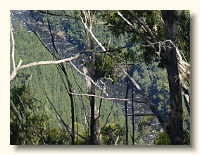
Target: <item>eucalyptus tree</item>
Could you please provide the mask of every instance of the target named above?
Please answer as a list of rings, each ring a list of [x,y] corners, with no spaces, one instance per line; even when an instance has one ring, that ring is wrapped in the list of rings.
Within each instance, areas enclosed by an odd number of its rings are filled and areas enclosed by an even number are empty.
[[[189,97],[189,80],[190,74],[189,69],[190,65],[186,62],[189,61],[189,40],[190,36],[189,23],[189,11],[177,11],[173,10],[169,11],[131,11],[110,11],[102,12],[102,19],[112,32],[117,36],[123,35],[127,35],[131,41],[133,47],[136,44],[142,48],[143,48],[143,58],[146,63],[151,63],[154,59],[159,60],[159,67],[166,68],[168,76],[169,90],[170,94],[170,103],[169,120],[167,123],[162,120],[162,118],[151,105],[151,102],[149,105],[166,131],[169,135],[172,144],[183,144],[183,115],[182,96],[182,92],[186,98],[187,96],[186,104],[188,107],[189,102],[187,102]],[[140,91],[143,96],[145,95]],[[134,82],[133,78],[132,80],[133,84]],[[185,59],[182,57],[186,57]],[[130,76],[127,77],[131,78]]]
[[[97,80],[104,78],[112,79],[113,83],[117,81],[116,75],[117,71],[116,68],[121,69],[124,75],[128,77],[138,90],[142,96],[143,96],[149,107],[156,116],[163,127],[169,135],[172,144],[183,144],[183,123],[182,92],[189,112],[189,78],[190,74],[188,61],[189,61],[189,12],[187,11],[126,11],[74,11],[74,16],[68,15],[63,11],[64,15],[57,15],[61,18],[66,17],[79,21],[82,25],[81,33],[83,31],[82,40],[82,44],[84,41],[87,52],[83,52],[88,54],[88,62],[84,66],[83,74],[86,79],[88,88],[88,93],[90,102],[91,110],[90,137],[90,144],[95,144],[102,143],[97,139],[101,136],[98,124],[98,119],[99,115],[95,103],[95,85]],[[170,92],[170,104],[169,121],[166,123],[148,98],[134,79],[127,72],[122,66],[122,62],[126,59],[122,56],[125,55],[121,49],[126,48],[128,54],[130,54],[129,48],[138,46],[142,52],[138,55],[137,50],[127,57],[132,61],[135,59],[141,59],[146,62],[147,65],[157,61],[159,62],[159,67],[166,68],[168,76],[168,80]],[[103,32],[106,29],[98,29],[97,24],[102,25],[111,31]],[[127,36],[124,47],[119,46],[119,41],[121,41]],[[112,37],[112,47],[111,44],[108,35],[109,32],[113,33],[115,37]],[[103,35],[98,38],[95,36],[98,31]],[[120,36],[126,36],[120,40]],[[72,94],[71,89],[68,94]],[[45,10],[43,13],[48,14]],[[53,38],[52,39],[52,43],[54,43]],[[74,125],[72,122],[72,128]],[[85,41],[83,38],[84,35]]]

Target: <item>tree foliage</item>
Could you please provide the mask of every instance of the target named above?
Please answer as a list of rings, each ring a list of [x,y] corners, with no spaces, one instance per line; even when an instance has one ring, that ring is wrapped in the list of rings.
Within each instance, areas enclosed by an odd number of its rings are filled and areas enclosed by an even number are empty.
[[[123,129],[119,124],[111,123],[109,123],[103,128],[102,132],[103,138],[103,144],[108,145],[120,144],[121,140],[123,143],[123,136],[125,133],[124,127]]]
[[[139,11],[141,10],[133,11],[90,11],[93,24],[92,30],[95,36],[107,50],[102,52],[98,44],[94,42],[95,62],[87,61],[87,67],[95,69],[94,80],[99,82],[101,80],[109,79],[116,85],[127,81],[128,77],[126,77],[113,60],[116,60],[141,87],[145,94],[150,100],[157,111],[163,113],[170,111],[170,99],[169,70],[162,70],[169,65],[162,55],[163,51],[166,51],[165,45],[169,45],[166,41],[165,23],[164,23],[162,11],[151,10]],[[63,125],[58,126],[58,119],[54,117],[59,113],[67,124],[71,124],[70,105],[71,100],[68,95],[69,90],[64,79],[64,75],[58,67],[52,65],[48,66],[41,66],[26,69],[20,72],[17,77],[11,84],[11,100],[16,108],[26,120],[26,124],[20,124],[20,120],[16,116],[16,110],[11,105],[11,132],[16,126],[19,138],[12,137],[13,144],[42,144],[46,143],[51,144],[71,144],[71,133],[67,131]],[[30,15],[36,20],[44,24],[49,24],[53,33],[62,31],[68,42],[72,44],[82,51],[90,49],[90,43],[89,34],[84,27],[80,17],[84,17],[82,11],[30,11]],[[118,138],[119,145],[124,142],[124,129],[122,126],[124,123],[124,117],[120,106],[109,101],[95,98],[95,101],[100,112],[100,125],[106,124],[102,130],[103,144],[115,144]],[[21,57],[25,63],[43,60],[51,60],[52,56],[41,44],[32,33],[28,33],[17,21],[15,25],[16,57],[16,63]],[[92,124],[88,123],[91,113],[89,109],[90,101],[87,96],[73,96],[76,123],[73,128],[87,139],[83,139],[76,135],[75,140],[75,144],[88,144],[89,132],[89,126]],[[189,11],[183,11],[180,17],[180,23],[178,27],[178,32],[176,44],[185,58],[189,63],[190,55],[190,28]],[[68,63],[64,66],[71,82],[70,89],[77,93],[87,93],[85,77],[79,75]],[[147,119],[147,117],[142,117],[139,126],[139,131],[136,139],[141,138],[150,128],[152,120]],[[159,137],[155,141],[156,144],[170,144],[167,134],[161,133]],[[184,129],[188,129],[189,123],[189,118],[183,106],[184,114]],[[38,108],[37,106],[43,104],[51,112],[47,115],[43,115],[45,108]],[[33,107],[36,101],[33,99],[37,99],[37,105],[35,108],[39,115],[34,115]],[[162,117],[166,124],[170,118],[164,114]],[[84,56],[90,60],[91,54],[86,51]],[[185,137],[185,144],[189,143],[188,132]],[[95,94],[102,95],[101,90],[95,90]],[[160,52],[158,48],[161,42],[163,43]],[[34,134],[30,135],[31,128],[34,128]],[[132,122],[129,119],[129,130]],[[141,124],[147,126],[146,131]],[[120,95],[124,97],[125,90]],[[129,131],[129,137],[131,137],[131,131]],[[112,96],[117,93],[111,93]],[[22,134],[26,133],[27,137]],[[26,95],[30,93],[32,96]],[[188,89],[190,84],[187,84]],[[23,87],[18,86],[23,85]]]
[[[42,115],[41,111],[39,114],[38,112],[41,107],[36,103],[35,102],[32,95],[28,89],[23,85],[24,86],[19,87],[15,87],[11,89],[11,101],[10,105],[11,109],[11,120],[10,124],[11,134],[11,143],[12,145],[23,144],[28,144],[26,145],[35,144],[42,144],[45,139],[45,135],[46,135],[48,131],[46,122],[48,119],[48,115],[44,113]]]

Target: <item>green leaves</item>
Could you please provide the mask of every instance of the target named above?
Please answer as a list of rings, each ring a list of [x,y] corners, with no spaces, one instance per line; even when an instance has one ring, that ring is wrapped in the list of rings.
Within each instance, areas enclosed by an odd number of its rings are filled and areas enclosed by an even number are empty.
[[[182,12],[180,19],[180,23],[178,37],[178,44],[180,49],[183,53],[183,54],[185,57],[188,63],[189,61],[190,63],[190,11],[186,10]]]
[[[157,145],[171,145],[171,144],[169,136],[166,132],[160,132],[154,140],[154,144]],[[188,130],[184,130],[184,144],[186,145],[190,145],[190,132]]]
[[[113,78],[115,64],[114,63],[110,57],[104,53],[100,54],[102,53],[98,54],[97,52],[95,63],[95,79],[100,79],[104,77],[108,78],[111,77]]]
[[[55,111],[49,103],[48,98],[67,124],[71,124],[70,102],[65,85],[62,80],[65,76],[63,74],[59,74],[59,70],[53,64],[48,66],[41,66],[29,68],[20,71],[17,77],[11,83],[11,99],[16,105],[14,104],[21,113],[24,121],[20,122],[19,115],[13,108],[11,103],[11,132],[13,133],[11,136],[11,144],[15,145],[26,144],[70,144],[71,140],[70,133],[64,130],[65,129],[60,122],[62,132],[58,125],[58,120],[53,116],[56,116]],[[19,25],[21,27],[14,33],[16,44],[16,61],[22,58],[24,64],[42,60],[52,60],[51,54],[47,52],[35,36],[30,33],[27,33],[23,27]],[[88,133],[83,131],[87,131],[89,126],[86,121],[86,117],[89,118],[90,109],[89,108],[89,101],[87,97],[83,96],[80,97],[74,96],[76,119],[79,125],[75,126],[75,130],[84,137],[88,137]],[[111,111],[111,102],[103,99],[102,103],[104,110],[101,111],[101,123],[104,125],[106,121],[111,122],[123,122],[124,117],[123,117],[120,105],[114,106]],[[115,66],[110,57],[105,54],[99,54],[98,53],[97,69],[101,76],[113,76]],[[87,93],[86,88],[85,79],[74,70],[68,66],[66,67],[73,90],[77,93]],[[76,144],[89,144],[79,137],[76,137]],[[97,97],[96,102],[98,106],[101,101]],[[101,91],[96,91],[96,94],[100,95]],[[20,97],[23,102],[25,104],[21,104]],[[77,30],[79,27],[73,27]],[[104,72],[103,68],[107,69]],[[27,91],[27,86],[30,89]],[[83,124],[84,129],[81,128]],[[31,74],[32,76],[30,81]],[[33,113],[36,112],[36,115]],[[12,89],[16,87],[16,89]]]
[[[41,144],[43,139],[43,137],[46,133],[47,132],[47,128],[46,126],[48,118],[46,114],[44,113],[42,114],[37,104],[35,104],[33,97],[29,90],[23,85],[22,87],[15,87],[11,89],[11,118],[10,123],[11,129],[10,127],[11,133],[11,139],[10,144],[14,145],[25,144]],[[39,112],[40,114],[37,113]]]
[[[113,58],[127,70],[141,86],[152,102],[157,109],[166,112],[169,105],[169,91],[166,72],[156,66],[165,67],[161,59],[155,54],[155,50],[148,46],[147,40],[152,41],[162,41],[164,37],[163,23],[160,11],[141,11],[139,10],[134,12],[140,20],[146,24],[153,34],[153,39],[144,28],[132,15],[129,11],[119,11],[133,26],[128,25],[126,21],[121,18],[116,11],[90,11],[93,15],[93,33],[109,52],[104,53],[95,42],[94,49],[96,53],[95,67],[95,81],[104,77],[111,78],[113,82],[117,82],[120,73],[112,59]],[[12,82],[11,98],[17,110],[21,113],[19,115],[12,106],[11,121],[11,129],[17,129],[12,131],[13,144],[18,144],[22,143],[31,144],[42,144],[43,139],[47,144],[70,144],[70,134],[66,131],[60,131],[57,125],[57,119],[53,117],[48,118],[43,111],[44,107],[38,107],[44,104],[54,116],[54,112],[47,98],[47,96],[67,123],[71,124],[70,107],[70,103],[64,83],[63,76],[55,66],[36,67],[22,71],[14,82],[18,86],[24,83],[23,87],[14,87]],[[68,40],[80,50],[87,49],[88,43],[87,34],[81,22],[75,19],[78,15],[80,11],[50,11],[54,14],[64,15],[57,17],[49,17],[50,23],[54,31],[64,29]],[[109,122],[102,131],[104,144],[114,144],[118,136],[120,137],[119,141],[123,144],[123,138],[124,130],[119,124],[123,124],[124,117],[120,105],[111,108],[111,102],[105,100],[95,99],[97,104],[102,103],[100,120],[104,123]],[[46,51],[32,34],[27,34],[25,29],[20,26],[15,33],[16,39],[16,60],[23,59],[23,63],[44,60],[48,60],[52,59],[51,55]],[[90,126],[86,122],[86,117],[89,117],[89,101],[87,97],[74,96],[76,117],[77,121],[75,128],[81,134],[88,138],[88,130],[82,128]],[[190,39],[189,30],[189,12],[185,11],[181,19],[181,24],[179,30],[179,34],[178,43],[186,58],[189,59],[189,44]],[[86,93],[86,87],[84,78],[76,73],[75,71],[67,66],[67,70],[74,92],[79,93]],[[152,119],[148,117],[143,117],[141,121],[147,128],[140,127],[142,133],[146,134],[146,129],[151,125]],[[155,140],[157,144],[169,144],[168,137],[164,133],[160,135],[160,140]],[[37,14],[32,13],[35,18],[41,21],[46,21],[46,15],[41,18],[41,13]],[[76,144],[86,144],[87,142],[76,137]],[[70,18],[63,18],[66,14],[74,17],[74,19]],[[28,84],[31,90],[34,94],[25,89]],[[33,97],[42,102],[37,105]],[[31,74],[33,76],[32,80],[28,80]],[[120,75],[123,81],[125,75]],[[100,90],[94,93],[100,95]],[[22,118],[22,122],[20,122],[20,115]],[[37,115],[33,114],[37,110]],[[186,138],[188,144],[188,135]],[[119,48],[126,46],[125,48]]]
[[[120,144],[121,137],[125,134],[125,130],[118,124],[113,123],[109,123],[103,128],[102,133],[103,143],[109,145],[114,145],[116,141],[118,136],[119,136],[119,141],[118,141]]]
[[[157,145],[170,145],[171,144],[169,136],[166,132],[162,132],[155,138],[154,143]]]

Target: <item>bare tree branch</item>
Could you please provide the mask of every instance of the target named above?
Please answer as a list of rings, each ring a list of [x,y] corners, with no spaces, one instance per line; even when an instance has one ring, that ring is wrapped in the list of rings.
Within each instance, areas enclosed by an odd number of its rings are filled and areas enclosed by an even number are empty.
[[[119,140],[119,135],[118,135],[114,145],[118,145],[117,144]]]
[[[131,23],[118,11],[117,10],[118,15],[125,21],[126,21],[128,25],[132,27],[134,30],[135,28],[132,23]]]
[[[96,95],[91,94],[87,94],[81,93],[83,94],[75,93],[70,93],[77,96],[93,96],[97,98],[100,98],[108,100],[113,100],[126,101],[132,101],[130,99],[126,99],[116,98],[108,98]]]
[[[113,102],[111,107],[110,110],[109,114],[107,115],[105,124],[102,126],[101,130],[103,130],[107,124],[108,122],[108,120],[112,112],[113,108],[115,104],[115,102]]]
[[[140,19],[138,17],[132,10],[129,10],[129,11],[132,15],[138,22],[138,23],[142,25],[148,33],[153,40],[154,36],[151,30],[148,26],[149,25],[147,25]]]
[[[13,67],[14,67],[11,75],[10,76],[10,81],[12,81],[15,77],[16,76],[18,71],[22,69],[35,66],[42,65],[58,64],[74,60],[78,58],[83,52],[78,53],[78,54],[73,57],[68,58],[55,61],[43,61],[35,62],[24,65],[21,66],[22,61],[20,58],[20,61],[17,67],[15,67],[15,63],[14,54],[15,50],[14,45],[14,36],[12,31],[12,27],[11,29],[11,33],[13,45],[12,50],[12,55]]]
[[[103,50],[103,51],[107,51],[106,50],[103,45],[99,42],[97,38],[96,38],[91,30],[91,28],[90,30],[87,26],[87,23],[82,20],[84,19],[80,16],[82,22],[84,26],[88,31],[94,39]]]
[[[11,33],[12,45],[13,45],[12,48],[12,57],[13,67],[13,71],[15,68],[15,59],[14,54],[15,48],[15,44],[13,32],[12,33],[13,28],[11,28]]]
[[[76,56],[69,58],[59,60],[55,61],[43,61],[35,62],[20,66],[20,62],[19,64],[13,71],[10,77],[10,81],[12,81],[16,75],[19,70],[30,67],[41,65],[45,65],[58,64],[74,60],[78,58],[81,54],[81,53],[77,54]]]
[[[101,89],[101,85],[100,87],[96,82],[95,83],[93,79],[84,73],[79,70],[71,61],[69,61],[73,68],[82,75],[86,77],[84,78],[87,78],[89,80],[97,87],[101,90],[103,90],[103,92],[107,97],[108,95],[104,89],[102,87]]]
[[[150,38],[148,38],[141,33],[137,31],[139,30],[136,30],[134,26],[132,25],[134,24],[132,24],[118,11],[117,10],[118,15],[130,26],[131,26],[131,28],[145,40],[147,40],[145,41],[149,44],[151,44],[151,41],[148,39]],[[134,16],[141,26],[144,31],[144,32],[148,32],[153,42],[155,42],[154,39],[154,37],[151,31],[147,25],[137,17],[133,11],[131,12],[135,15]],[[153,46],[150,46],[155,50],[157,49]]]
[[[53,104],[50,100],[45,90],[43,89],[44,94],[45,92],[45,96],[54,110],[57,116],[56,117],[65,127],[69,134],[71,132],[69,131],[73,131],[72,130],[69,125],[65,123],[65,122],[62,118],[61,116],[56,109]],[[87,140],[87,138],[86,138],[78,133],[79,132],[74,131],[74,135],[75,134],[82,138],[82,139]]]
[[[18,71],[22,69],[34,66],[45,65],[55,64],[59,64],[70,61],[77,59],[83,52],[78,53],[78,54],[73,57],[68,58],[64,59],[60,59],[56,57],[56,55],[49,51],[49,50],[44,44],[39,37],[36,32],[32,29],[31,28],[28,24],[28,23],[25,22],[27,25],[34,33],[38,38],[44,47],[58,60],[54,61],[45,61],[35,62],[24,65],[21,66],[22,62],[21,58],[19,62],[19,63],[16,68],[15,65],[15,61],[14,56],[15,48],[14,44],[15,46],[14,36],[12,31],[12,27],[11,30],[11,36],[13,44],[12,51],[12,55],[13,69],[12,74],[10,76],[10,81],[12,81],[15,77],[16,76]],[[56,51],[56,48],[54,44],[54,48]]]
[[[107,53],[108,57],[109,55],[113,61],[122,71],[132,82],[133,84],[137,89],[141,95],[142,95],[150,109],[151,109],[153,113],[155,113],[159,121],[163,128],[165,128],[165,124],[163,119],[162,118],[158,113],[156,109],[153,107],[151,102],[148,98],[143,92],[139,85],[137,83],[123,68],[111,55]],[[102,49],[103,51],[107,51],[106,50],[98,40],[95,36],[92,31],[89,30],[87,26],[83,21],[82,19],[82,21],[86,29],[90,34],[91,32],[92,37],[94,37],[94,39],[97,43]]]
[[[15,106],[12,100],[11,99],[11,104],[16,113],[16,115],[17,113],[19,117],[16,118],[19,118],[19,122],[22,127],[23,122],[22,124],[23,119],[20,113]]]
[[[142,27],[149,35],[153,42],[155,42],[155,43],[151,43],[149,40],[145,40],[147,41],[149,45],[147,46],[150,46],[154,48],[155,49],[156,49],[154,45],[156,45],[158,43],[158,47],[157,45],[159,51],[155,53],[157,53],[160,57],[161,47],[162,44],[166,42],[170,42],[175,48],[176,46],[176,51],[178,63],[179,76],[181,75],[186,79],[188,83],[190,82],[189,79],[190,79],[189,64],[185,61],[183,60],[181,55],[180,52],[175,44],[170,40],[166,40],[162,42],[158,42],[156,44],[155,40],[155,38],[151,30],[146,23],[139,18],[138,17],[134,12],[135,11],[130,10],[129,11],[134,18]],[[132,24],[118,11],[117,10],[118,15],[125,21],[126,21],[128,25],[132,27],[134,29],[135,29],[133,25],[134,24]],[[183,81],[180,82],[183,83]]]

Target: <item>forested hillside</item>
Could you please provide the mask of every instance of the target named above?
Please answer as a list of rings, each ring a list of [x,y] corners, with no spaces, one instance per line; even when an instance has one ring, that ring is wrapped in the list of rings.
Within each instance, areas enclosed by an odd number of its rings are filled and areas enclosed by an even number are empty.
[[[189,117],[190,113],[188,100],[189,86],[188,72],[189,68],[184,68],[185,64],[189,64],[189,11],[183,11],[180,16],[180,22],[178,26],[179,35],[171,34],[177,39],[166,37],[164,21],[170,23],[165,17],[165,12],[157,11],[123,11],[121,12],[113,11],[11,11],[12,26],[13,28],[11,35],[11,50],[10,69],[12,74],[21,58],[23,65],[35,62],[54,60],[54,61],[77,56],[76,59],[62,63],[46,65],[38,65],[21,69],[17,73],[11,81],[11,101],[10,105],[11,111],[11,145],[33,144],[37,145],[54,144],[95,144],[106,145],[133,144],[137,145],[148,144],[189,144],[190,136],[190,121]],[[169,60],[165,50],[177,43],[176,49],[180,49],[182,55],[175,56],[177,61],[177,69],[178,74],[174,77],[177,84],[175,91],[179,92],[179,86],[181,95],[179,94],[178,102],[173,100],[174,90],[173,85],[170,80],[174,73],[169,70],[173,56]],[[172,134],[172,127],[175,118],[178,122]],[[16,65],[13,68],[13,39],[14,41],[14,56]],[[179,129],[181,134],[176,134]],[[168,44],[167,40],[173,44]]]

